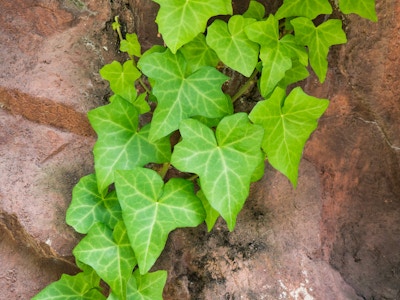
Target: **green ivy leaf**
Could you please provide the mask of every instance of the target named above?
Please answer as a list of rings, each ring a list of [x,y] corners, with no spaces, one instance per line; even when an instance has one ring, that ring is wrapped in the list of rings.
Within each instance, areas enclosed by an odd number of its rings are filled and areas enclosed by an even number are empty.
[[[196,195],[201,201],[203,205],[206,215],[205,222],[207,226],[208,232],[210,232],[214,226],[217,220],[220,215],[215,209],[213,209],[203,192],[202,190],[199,190]]]
[[[184,56],[187,63],[187,73],[192,73],[204,66],[210,66],[215,67],[218,65],[219,59],[215,51],[210,48],[206,42],[206,38],[205,38],[204,34],[200,34],[189,43],[183,46],[180,51]]]
[[[102,293],[99,286],[100,278],[97,276],[93,276],[93,271],[85,271],[73,276],[63,274],[59,280],[50,284],[38,294],[31,299],[34,300],[101,300],[106,299]]]
[[[284,89],[286,89],[289,85],[300,81],[306,79],[309,75],[309,71],[308,73],[307,67],[302,64],[296,59],[292,59],[292,68],[291,68],[287,71],[286,72],[284,78],[279,82],[278,86],[279,86]]]
[[[127,52],[129,55],[139,57],[141,56],[141,46],[138,40],[138,38],[136,34],[132,34],[128,33],[126,35],[126,39],[121,41],[120,46],[120,51],[125,52]]]
[[[175,55],[168,50],[162,53],[156,52],[142,57],[139,62],[139,65],[144,74],[156,81],[153,88],[153,93],[157,98],[158,104],[155,110],[151,124],[150,135],[150,140],[155,140],[164,137],[178,129],[181,120],[194,116],[200,115],[209,118],[217,118],[232,113],[232,104],[226,95],[222,92],[221,87],[228,77],[217,71],[215,68],[206,66],[199,69],[193,73],[187,73],[187,63],[183,55],[179,52]]]
[[[167,278],[167,272],[163,270],[155,271],[157,272],[147,273],[143,275],[140,274],[139,270],[136,270],[128,283],[128,291],[132,299],[145,300],[163,300],[162,295],[163,291]]]
[[[148,141],[149,130],[149,126],[144,127],[138,132],[138,112],[131,103],[122,99],[114,99],[112,103],[95,109],[89,112],[88,116],[91,124],[99,137],[94,147],[94,151],[95,169],[99,190],[102,194],[114,180],[114,170],[121,170],[132,169],[138,166],[143,166],[150,162],[157,163],[163,163],[169,161],[171,150],[169,139],[165,138],[160,139],[155,142]]]
[[[350,0],[339,0],[339,6],[341,11],[346,14],[354,13],[359,15],[360,16],[371,20],[372,21],[376,22],[378,20],[377,17],[375,7],[375,0],[356,0],[358,1]]]
[[[123,97],[117,94],[112,95],[109,99],[110,104],[111,103],[117,98],[121,100],[122,99],[127,101],[133,104],[133,105],[137,110],[140,113],[138,114],[143,114],[148,112],[151,110],[149,105],[146,99],[147,94],[146,93],[142,93],[135,99],[131,100],[123,98]]]
[[[266,157],[263,152],[262,160],[261,158],[259,162],[259,163],[255,169],[250,179],[250,183],[255,182],[259,180],[264,176],[265,168],[265,161]]]
[[[244,12],[243,17],[248,18],[252,18],[257,20],[261,20],[264,18],[265,14],[265,9],[264,5],[255,0],[251,0],[249,4],[249,6],[245,13]]]
[[[315,27],[312,21],[306,18],[301,17],[292,20],[291,22],[295,29],[296,41],[300,44],[308,46],[310,63],[321,83],[325,81],[328,66],[327,55],[328,55],[329,47],[333,45],[342,44],[347,42],[346,36],[342,28],[342,21],[335,19],[328,20],[317,27]]]
[[[103,280],[110,286],[114,293],[123,299],[126,299],[127,283],[131,275],[133,269],[137,263],[127,235],[127,231],[123,222],[121,220],[115,227],[114,232],[105,225],[101,223],[95,223],[87,234],[74,249],[73,253],[77,259],[92,267]]]
[[[332,7],[328,0],[284,0],[282,5],[278,10],[275,15],[277,19],[282,19],[286,17],[290,17],[297,16],[306,17],[312,20],[313,19],[322,14],[332,14]]]
[[[141,274],[145,274],[152,266],[161,253],[165,245],[169,233],[175,229],[181,227],[193,227],[199,225],[204,219],[204,210],[200,201],[195,195],[193,189],[193,184],[189,181],[179,178],[172,178],[165,185],[161,177],[153,170],[142,168],[137,168],[133,170],[123,171],[117,171],[115,183],[118,196],[123,213],[123,219],[127,225],[128,233],[131,244],[136,256]]]
[[[308,57],[305,48],[296,43],[294,36],[290,35],[285,35],[281,40],[279,34],[279,24],[277,19],[272,15],[270,15],[267,20],[256,22],[248,26],[245,30],[248,38],[261,45],[260,54],[260,58],[263,64],[262,72],[260,80],[260,91],[263,96],[266,97],[271,93],[279,82],[285,77],[285,73],[292,67],[292,58],[296,58],[306,66],[308,63]]]
[[[222,119],[217,128],[215,135],[212,129],[194,119],[187,119],[181,122],[179,129],[183,138],[182,142],[177,144],[172,155],[171,162],[179,171],[195,173],[199,175],[201,188],[212,207],[221,214],[226,221],[230,230],[234,228],[237,216],[248,196],[250,181],[255,170],[263,158],[262,152],[260,148],[263,134],[262,127],[250,124],[246,113],[239,113]]]
[[[213,16],[222,15],[229,15],[233,13],[231,2],[231,0],[209,0],[203,1],[193,0],[181,1],[159,0],[152,0],[160,5],[160,8],[156,20],[156,22],[166,44],[174,54],[183,45],[189,42],[200,33],[204,32],[209,18]]]
[[[159,270],[155,272],[147,273],[142,276],[137,268],[128,282],[127,293],[127,299],[142,300],[163,300],[162,295],[163,291],[167,278],[167,272],[163,270]],[[115,293],[111,293],[107,300],[119,300]]]
[[[115,190],[104,196],[99,192],[95,174],[91,174],[81,178],[77,185],[74,188],[72,194],[72,201],[66,213],[66,220],[67,224],[73,227],[78,233],[86,234],[95,223],[100,222],[111,228],[114,228],[118,221],[122,219],[121,209],[115,192]]]
[[[258,102],[250,114],[250,120],[264,127],[264,136],[262,146],[271,165],[289,178],[293,185],[297,186],[298,168],[304,146],[310,135],[314,131],[317,126],[317,120],[324,112],[328,106],[329,100],[315,98],[304,93],[300,87],[293,89],[291,93],[286,97],[285,90],[278,87],[268,100]]]
[[[252,74],[258,61],[259,45],[248,38],[244,31],[245,27],[256,21],[253,19],[245,18],[240,15],[235,15],[230,18],[228,24],[221,20],[216,20],[208,27],[206,40],[209,46],[213,49],[224,64],[248,77]]]
[[[100,75],[109,82],[111,90],[116,94],[117,94],[131,102],[135,100],[137,96],[137,92],[134,83],[141,75],[140,71],[134,66],[132,60],[127,60],[122,66],[118,61],[114,61],[110,64],[105,65],[104,67],[100,69]]]

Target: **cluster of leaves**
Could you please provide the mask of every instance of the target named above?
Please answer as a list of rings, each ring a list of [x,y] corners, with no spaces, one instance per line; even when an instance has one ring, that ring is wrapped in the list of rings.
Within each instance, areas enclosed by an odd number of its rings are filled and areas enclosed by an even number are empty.
[[[101,279],[111,288],[107,299],[161,299],[167,271],[149,272],[163,250],[169,233],[177,228],[196,226],[205,221],[210,231],[220,215],[225,220],[229,229],[233,230],[239,213],[248,195],[250,184],[263,176],[265,158],[275,168],[281,172],[296,186],[300,159],[305,143],[317,125],[317,120],[328,107],[328,100],[309,96],[298,86],[287,95],[288,86],[307,77],[311,68],[322,83],[326,78],[328,50],[330,46],[347,42],[340,19],[328,19],[317,26],[313,20],[321,15],[331,15],[332,7],[328,0],[285,0],[275,14],[266,15],[264,5],[252,0],[244,15],[234,15],[226,22],[216,18],[206,29],[210,17],[221,15],[232,15],[231,0],[187,1],[155,0],[160,6],[156,21],[167,47],[155,46],[143,54],[136,34],[129,34],[121,41],[120,50],[128,53],[130,58],[122,64],[116,61],[103,67],[99,72],[109,83],[113,94],[109,104],[90,111],[88,117],[98,136],[94,149],[95,173],[82,178],[74,189],[72,202],[67,212],[66,221],[78,232],[86,235],[73,251],[78,265],[83,271],[75,276],[63,275],[61,279],[40,292],[34,299],[106,299],[100,287]],[[258,102],[249,114],[233,110],[233,98],[222,91],[222,86],[229,78],[217,69],[221,63],[248,78],[250,83],[258,80],[259,92],[264,100]],[[339,0],[339,8],[345,13],[355,13],[375,21],[374,0]],[[173,167],[188,176],[166,180],[165,174]],[[142,114],[152,114],[151,123],[139,126]],[[171,136],[179,132],[179,143],[171,144]],[[156,105],[153,112],[149,106],[152,101]],[[151,85],[143,83],[146,77]]]

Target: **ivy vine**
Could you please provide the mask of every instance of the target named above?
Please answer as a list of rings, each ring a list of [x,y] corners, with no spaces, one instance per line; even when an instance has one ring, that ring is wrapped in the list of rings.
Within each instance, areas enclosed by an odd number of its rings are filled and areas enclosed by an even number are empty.
[[[307,78],[311,69],[322,83],[325,79],[328,66],[327,56],[330,46],[347,43],[341,20],[329,18],[334,8],[346,14],[355,13],[376,22],[375,0],[340,0],[332,4],[327,0],[285,0],[275,14],[266,14],[264,5],[252,0],[245,14],[231,16],[227,22],[217,18],[207,27],[210,17],[233,14],[231,0],[184,1],[154,0],[160,6],[156,21],[166,46],[154,46],[143,54],[136,34],[122,36],[117,18],[113,25],[121,40],[120,50],[129,54],[129,59],[122,63],[115,61],[104,66],[100,71],[101,76],[108,81],[113,92],[108,104],[90,111],[87,116],[98,137],[93,150],[95,173],[83,177],[75,187],[71,204],[67,211],[66,222],[78,232],[86,235],[72,251],[82,272],[74,276],[64,275],[39,293],[32,299],[161,299],[168,272],[162,270],[150,272],[165,246],[169,233],[177,228],[198,226],[204,221],[210,232],[217,219],[222,216],[230,230],[234,230],[236,219],[248,196],[250,184],[263,176],[265,160],[289,179],[293,186],[297,185],[298,169],[304,145],[317,126],[318,120],[327,108],[329,102],[306,94],[301,87],[294,88],[287,94],[288,86]],[[233,103],[256,82],[261,98],[249,113],[234,112]],[[230,79],[220,71],[227,67],[249,78],[234,96],[223,93],[222,85]],[[168,172],[175,168],[183,174],[181,178],[171,178]],[[143,114],[151,114],[151,122],[143,125],[140,121]],[[101,279],[111,288],[109,294],[100,287]],[[316,25],[315,18],[325,14],[323,23]],[[178,134],[178,141],[173,144],[171,136]]]

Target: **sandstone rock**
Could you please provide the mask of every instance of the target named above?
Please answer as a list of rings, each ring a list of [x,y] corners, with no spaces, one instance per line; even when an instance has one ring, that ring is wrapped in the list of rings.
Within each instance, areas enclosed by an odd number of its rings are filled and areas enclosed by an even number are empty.
[[[71,198],[72,187],[78,182],[79,178],[91,172],[92,168],[92,159],[91,150],[94,142],[94,138],[84,138],[71,133],[63,132],[47,126],[32,123],[19,117],[14,117],[0,110],[0,138],[2,142],[0,146],[0,163],[2,167],[0,194],[1,199],[0,209],[4,214],[15,215],[27,234],[35,238],[38,243],[46,243],[55,252],[55,256],[70,256],[72,248],[76,243],[78,237],[65,223],[65,212]]]
[[[109,88],[98,74],[99,68],[115,56],[116,39],[107,38],[106,23],[110,18],[110,8],[107,1],[4,1],[0,2],[0,117],[0,179],[2,183],[0,187],[0,282],[8,294],[1,294],[7,299],[28,299],[52,281],[58,279],[62,272],[72,273],[77,271],[70,253],[80,237],[65,224],[65,211],[71,199],[72,188],[81,176],[92,172],[93,160],[91,152],[94,141],[94,131],[90,128],[86,115],[87,110],[102,104]]]
[[[195,229],[177,231],[172,234],[158,266],[169,270],[169,281],[165,293],[165,299],[360,299],[354,291],[326,261],[313,256],[321,248],[320,229],[322,207],[320,200],[323,190],[318,172],[310,162],[303,161],[301,165],[300,179],[298,188],[295,192],[285,177],[268,167],[262,180],[254,184],[249,198],[243,210],[239,215],[237,225],[233,232],[228,232],[224,223],[220,221],[212,232],[207,233],[205,226]]]
[[[234,231],[229,233],[221,220],[210,234],[203,224],[197,228],[177,230],[171,234],[166,248],[155,267],[167,269],[170,275],[164,293],[165,299],[377,299],[400,299],[400,158],[398,84],[400,5],[399,1],[377,2],[379,22],[375,24],[353,15],[345,19],[348,45],[333,47],[327,81],[320,86],[314,76],[303,83],[308,94],[331,99],[331,105],[306,147],[301,165],[298,188],[294,190],[283,176],[267,166],[264,178],[252,186],[251,193]],[[94,141],[94,134],[87,121],[86,111],[103,103],[109,92],[107,85],[98,74],[98,68],[114,59],[122,60],[126,57],[118,53],[117,35],[111,30],[112,18],[119,13],[124,32],[137,31],[145,49],[156,43],[162,43],[153,20],[158,6],[150,1],[133,0],[95,1],[16,0],[0,2],[0,162],[1,170],[0,207],[0,282],[6,289],[5,299],[29,298],[64,272],[71,274],[78,271],[72,263],[71,250],[80,237],[65,224],[65,211],[70,201],[72,188],[80,177],[92,171],[91,147]],[[242,12],[245,1],[235,1],[235,9]],[[277,8],[264,0],[268,10]]]

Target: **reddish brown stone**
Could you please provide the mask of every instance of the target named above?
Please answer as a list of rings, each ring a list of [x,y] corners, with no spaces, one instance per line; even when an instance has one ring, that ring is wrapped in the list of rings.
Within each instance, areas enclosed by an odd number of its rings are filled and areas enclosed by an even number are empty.
[[[70,256],[78,237],[65,223],[65,212],[71,198],[72,187],[76,184],[80,177],[91,172],[92,166],[92,159],[91,150],[94,142],[94,138],[84,138],[71,133],[62,132],[53,128],[32,123],[20,117],[14,117],[0,110],[0,164],[2,168],[0,192],[0,211],[8,215],[15,215],[25,232],[36,239],[38,243],[45,243],[50,246],[55,255],[62,256]]]
[[[400,75],[397,61],[400,53],[398,46],[400,23],[396,13],[400,8],[400,1],[391,1],[377,4],[379,21],[375,24],[351,15],[346,22],[349,42],[331,55],[331,69],[323,88],[312,80],[308,80],[307,89],[318,96],[330,95],[331,104],[327,112],[320,122],[319,128],[307,146],[305,152],[305,158],[313,163],[320,172],[323,183],[321,233],[322,245],[320,255],[341,273],[344,279],[365,299],[396,299],[400,297],[400,252],[396,250],[400,244],[400,121],[399,85]]]
[[[306,147],[301,165],[298,188],[293,190],[286,178],[267,166],[264,178],[252,186],[251,193],[234,231],[230,234],[221,220],[212,232],[207,233],[204,224],[194,229],[178,230],[171,234],[166,248],[155,267],[168,270],[169,276],[164,295],[167,299],[400,299],[400,259],[398,250],[400,243],[400,175],[399,152],[400,142],[399,67],[399,1],[377,2],[379,22],[375,24],[355,16],[348,17],[345,21],[349,42],[345,45],[333,47],[327,81],[321,86],[313,76],[303,84],[310,95],[331,99],[331,105]],[[46,1],[40,0],[26,1],[18,0],[0,2],[0,139],[0,266],[0,283],[6,290],[5,299],[29,298],[64,272],[72,274],[77,270],[72,264],[71,250],[80,237],[65,224],[65,211],[70,201],[72,188],[82,175],[92,172],[91,148],[95,139],[85,116],[88,110],[104,103],[109,90],[98,74],[99,68],[114,59],[124,60],[125,56],[118,54],[117,34],[110,29],[113,17],[119,13],[124,32],[135,29],[145,49],[156,43],[161,43],[154,20],[157,5],[151,1],[129,0]],[[235,1],[235,9],[243,11],[245,2]],[[263,1],[269,11],[277,8],[269,2]]]

